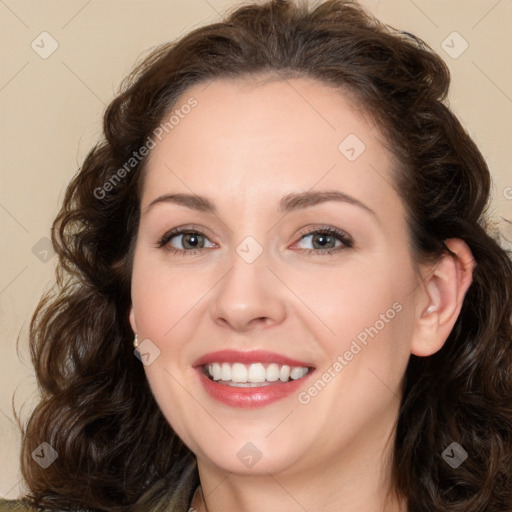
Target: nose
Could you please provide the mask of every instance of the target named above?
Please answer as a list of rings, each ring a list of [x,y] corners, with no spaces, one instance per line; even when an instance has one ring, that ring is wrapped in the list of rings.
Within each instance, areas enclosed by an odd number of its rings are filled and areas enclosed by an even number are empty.
[[[213,291],[211,311],[212,320],[221,327],[240,332],[265,329],[282,323],[286,316],[286,288],[269,268],[264,252],[254,261],[250,264],[237,254],[233,255],[231,268]]]

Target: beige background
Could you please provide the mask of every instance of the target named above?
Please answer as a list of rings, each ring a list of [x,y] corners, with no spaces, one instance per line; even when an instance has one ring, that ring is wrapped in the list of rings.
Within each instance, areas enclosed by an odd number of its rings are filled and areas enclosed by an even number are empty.
[[[52,282],[55,262],[51,252],[45,252],[52,220],[56,214],[67,183],[100,133],[102,112],[115,93],[120,82],[140,55],[152,46],[177,37],[197,26],[216,21],[224,9],[239,3],[232,0],[192,0],[136,1],[132,0],[32,1],[0,0],[0,60],[1,158],[0,219],[2,242],[0,249],[0,496],[16,498],[22,491],[18,463],[19,435],[13,421],[11,402],[13,395],[17,410],[23,405],[22,416],[26,418],[38,397],[27,350],[27,328],[31,314],[41,294]],[[494,177],[493,218],[512,218],[512,143],[510,119],[512,115],[512,2],[508,0],[363,0],[364,4],[385,22],[422,37],[446,60],[452,72],[451,106],[475,139],[488,161]],[[468,44],[468,48],[457,59],[447,54],[440,44],[456,30]],[[39,36],[46,30],[58,44],[57,50],[45,60],[31,47],[32,41],[40,53],[51,48],[49,36]],[[451,53],[462,50],[464,42],[458,36],[447,38]],[[512,240],[512,226],[502,221],[503,235]],[[17,335],[21,337],[19,355],[16,350]]]

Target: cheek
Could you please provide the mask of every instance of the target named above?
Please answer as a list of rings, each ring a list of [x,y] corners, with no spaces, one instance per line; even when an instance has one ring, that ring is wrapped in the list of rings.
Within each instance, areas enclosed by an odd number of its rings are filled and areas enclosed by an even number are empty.
[[[156,261],[143,253],[135,257],[132,278],[132,301],[140,341],[148,339],[157,347],[156,357],[154,361],[144,367],[148,382],[160,409],[170,424],[185,442],[191,442],[192,436],[188,434],[190,423],[188,412],[191,408],[191,398],[183,389],[189,389],[194,377],[190,368],[190,356],[187,351],[190,340],[193,333],[194,318],[202,304],[199,300],[206,292],[205,288],[206,276],[201,274],[177,269]]]
[[[186,315],[192,311],[200,299],[208,290],[208,280],[205,274],[172,267],[161,262],[143,256],[135,259],[132,277],[132,301],[138,329],[144,336],[162,340],[181,319],[185,320]]]
[[[405,259],[401,265],[393,264],[392,258],[384,258],[371,264],[354,264],[349,267],[332,270],[326,279],[302,278],[301,289],[306,299],[322,322],[316,322],[315,337],[326,357],[326,364],[322,369],[336,375],[325,400],[339,401],[339,394],[344,394],[348,409],[360,410],[358,405],[363,406],[363,411],[376,411],[389,404],[389,399],[400,394],[401,381],[410,356],[410,341],[414,333],[413,292],[417,282],[412,268]]]
[[[332,339],[345,340],[355,338],[366,329],[375,325],[379,331],[383,330],[384,325],[397,324],[398,317],[405,315],[397,314],[397,310],[403,310],[412,297],[411,292],[416,285],[412,268],[405,260],[402,265],[396,265],[390,257],[379,260],[376,258],[370,261],[354,260],[338,267],[320,268],[294,276],[294,291],[323,323],[320,339],[330,339],[326,335],[330,330]]]

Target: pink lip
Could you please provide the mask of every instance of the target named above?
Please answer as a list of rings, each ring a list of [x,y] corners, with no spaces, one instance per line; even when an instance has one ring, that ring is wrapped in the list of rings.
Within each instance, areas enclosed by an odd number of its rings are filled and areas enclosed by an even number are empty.
[[[272,383],[268,386],[253,388],[245,388],[233,387],[210,380],[199,368],[196,368],[202,385],[208,394],[213,398],[229,406],[240,408],[254,408],[263,407],[286,397],[298,391],[305,383],[315,371],[311,370],[307,375],[300,379],[291,381],[286,383]]]
[[[265,406],[284,398],[299,390],[315,371],[309,363],[292,359],[272,352],[257,350],[246,352],[231,350],[223,350],[207,354],[196,361],[194,365],[204,389],[214,399],[232,407],[245,408],[256,408]],[[257,362],[268,363],[274,362],[285,365],[307,367],[311,369],[303,378],[284,383],[278,381],[269,385],[255,388],[247,388],[233,387],[210,380],[203,371],[203,366],[214,362],[227,362],[232,363],[237,362],[248,364]]]
[[[274,362],[278,364],[293,366],[311,367],[311,364],[303,361],[295,360],[279,354],[262,350],[254,350],[245,352],[227,349],[209,353],[203,356],[192,365],[196,367],[215,362],[227,362],[232,363],[239,362],[245,364],[258,363],[256,362],[266,363],[270,363]]]

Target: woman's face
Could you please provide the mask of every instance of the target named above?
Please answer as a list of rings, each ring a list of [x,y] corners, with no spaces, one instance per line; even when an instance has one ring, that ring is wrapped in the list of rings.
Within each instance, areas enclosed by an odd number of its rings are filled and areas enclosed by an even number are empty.
[[[198,457],[199,464],[241,474],[290,473],[364,461],[367,471],[381,455],[398,413],[401,381],[409,358],[419,304],[420,280],[413,268],[404,207],[392,185],[393,161],[381,142],[379,129],[352,108],[343,94],[319,82],[298,78],[261,84],[219,80],[189,88],[175,109],[179,113],[150,153],[141,200],[141,214],[133,265],[131,325],[138,335],[146,374],[157,402],[171,426]],[[209,365],[215,380],[206,377]],[[171,234],[178,227],[184,232]]]

